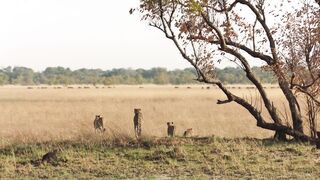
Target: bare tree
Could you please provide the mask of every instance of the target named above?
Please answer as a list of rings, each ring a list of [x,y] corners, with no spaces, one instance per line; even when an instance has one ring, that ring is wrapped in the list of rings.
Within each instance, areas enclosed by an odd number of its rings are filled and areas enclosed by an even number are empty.
[[[276,5],[268,3],[264,0],[159,0],[140,0],[140,7],[136,9],[131,9],[130,14],[137,9],[142,15],[142,20],[148,21],[150,26],[157,28],[169,39],[173,42],[181,54],[196,70],[198,76],[197,81],[217,85],[226,96],[226,100],[218,100],[218,104],[235,102],[247,109],[256,120],[258,127],[275,131],[275,137],[281,140],[285,140],[287,135],[293,136],[296,140],[314,141],[314,139],[305,133],[303,127],[303,117],[298,98],[298,94],[303,94],[319,107],[319,83],[320,79],[319,64],[320,35],[319,16],[319,2],[302,1],[295,5],[296,9],[286,10],[282,6],[290,7],[290,1],[279,1]],[[242,68],[248,78],[256,88],[262,100],[264,108],[254,104],[242,97],[236,95],[225,87],[215,74],[215,64],[223,61],[230,61]],[[273,72],[290,110],[290,117],[293,127],[283,123],[284,119],[280,115],[276,105],[269,97],[263,86],[252,70],[252,61],[260,62],[265,70]],[[266,109],[269,116],[262,116],[262,109]],[[312,107],[309,111],[315,113]],[[293,14],[294,10],[298,14]]]

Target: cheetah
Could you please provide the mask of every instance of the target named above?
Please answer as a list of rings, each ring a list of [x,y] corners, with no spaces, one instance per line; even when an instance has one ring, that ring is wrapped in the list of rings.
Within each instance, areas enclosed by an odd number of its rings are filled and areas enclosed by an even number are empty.
[[[49,152],[44,155],[43,156],[41,161],[42,163],[46,162],[51,163],[52,161],[56,161],[57,159],[57,154],[58,150],[56,149],[54,150]]]
[[[135,135],[137,138],[141,136],[142,128],[141,128],[143,116],[141,110],[142,109],[135,108],[134,110],[134,114],[135,114],[133,119],[134,123],[134,127]]]
[[[167,127],[168,125],[167,129],[167,133],[168,137],[174,137],[175,133],[175,127],[172,121],[171,123],[169,122],[167,122]]]
[[[192,128],[190,128],[186,130],[183,135],[185,137],[191,137],[193,133],[193,132]]]
[[[107,129],[104,128],[103,121],[103,117],[99,115],[96,115],[94,122],[93,122],[95,130],[98,131],[103,132]]]

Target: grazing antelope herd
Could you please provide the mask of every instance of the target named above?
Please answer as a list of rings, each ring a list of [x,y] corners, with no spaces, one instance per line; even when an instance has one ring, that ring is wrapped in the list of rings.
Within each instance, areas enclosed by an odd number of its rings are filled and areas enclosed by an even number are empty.
[[[143,116],[140,108],[135,108],[134,111],[133,123],[134,125],[134,130],[136,138],[137,138],[141,137],[142,131],[142,124]],[[103,117],[100,115],[96,115],[96,116],[93,123],[94,124],[94,128],[96,132],[100,132],[101,133],[105,131],[106,130],[103,125]],[[175,135],[175,127],[173,122],[167,122],[167,136],[170,137],[174,137]],[[193,136],[193,132],[192,128],[190,128],[183,132],[183,137],[191,137]]]

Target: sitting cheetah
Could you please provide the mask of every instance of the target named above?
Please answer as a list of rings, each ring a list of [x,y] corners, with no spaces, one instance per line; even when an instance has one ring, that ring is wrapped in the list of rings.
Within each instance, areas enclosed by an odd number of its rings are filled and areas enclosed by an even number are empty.
[[[185,137],[191,137],[193,133],[193,132],[192,128],[190,128],[186,130],[183,135]]]
[[[94,127],[96,131],[104,132],[106,129],[104,128],[103,121],[103,117],[99,115],[96,115],[95,119],[93,125],[94,123]]]
[[[167,129],[167,133],[168,137],[174,137],[175,131],[175,127],[172,121],[171,123],[169,122],[167,122],[167,127],[168,125]]]

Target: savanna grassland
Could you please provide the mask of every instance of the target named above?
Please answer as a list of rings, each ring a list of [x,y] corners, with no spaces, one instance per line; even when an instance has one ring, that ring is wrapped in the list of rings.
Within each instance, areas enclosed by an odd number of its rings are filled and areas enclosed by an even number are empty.
[[[180,86],[176,89],[172,86],[155,86],[149,85],[144,87],[134,86],[120,86],[99,88],[78,86],[57,88],[51,87],[42,88],[36,87],[0,87],[0,178],[16,178],[20,179],[49,178],[146,178],[164,179],[168,178],[197,179],[215,178],[219,179],[232,178],[282,178],[286,179],[297,178],[315,179],[320,176],[320,153],[313,147],[307,144],[289,143],[281,143],[262,139],[272,137],[272,132],[257,128],[254,120],[244,109],[233,103],[217,106],[216,101],[225,97],[218,89],[199,86]],[[140,141],[134,140],[133,123],[133,108],[142,108],[143,117],[143,137]],[[176,134],[180,137],[186,128],[193,128],[195,138],[165,138],[167,121],[173,121],[177,129]],[[254,103],[259,104],[255,90],[247,88],[229,87],[238,94],[245,97]],[[267,92],[276,103],[281,104],[283,116],[286,116],[283,98],[278,88],[268,88]],[[103,115],[106,128],[105,134],[96,133],[93,128],[93,121],[96,114]],[[59,147],[58,157],[55,162],[36,164],[45,153]]]
[[[261,129],[256,127],[255,120],[242,108],[234,103],[223,105],[216,105],[217,100],[225,98],[221,92],[217,89],[201,89],[201,86],[195,86],[188,90],[187,86],[182,86],[178,88],[171,86],[145,86],[142,88],[138,86],[118,86],[111,88],[98,89],[94,88],[86,89],[79,89],[76,85],[73,89],[69,88],[55,89],[52,86],[47,89],[36,88],[30,89],[26,87],[6,87],[0,88],[0,112],[1,116],[0,123],[1,130],[0,135],[1,146],[19,141],[26,142],[38,142],[50,140],[55,140],[68,139],[81,136],[95,135],[92,123],[96,115],[103,115],[107,129],[107,136],[121,134],[129,136],[133,136],[133,108],[141,108],[144,117],[143,126],[143,134],[149,136],[155,136],[160,137],[166,135],[166,122],[173,121],[177,128],[177,134],[181,135],[185,129],[192,127],[195,135],[203,136],[214,135],[226,137],[253,137],[264,138],[273,135],[266,131],[261,131]],[[250,97],[255,95],[254,90],[243,89],[235,89],[239,95]],[[272,97],[278,101],[282,101],[277,89],[270,89],[269,91]]]

